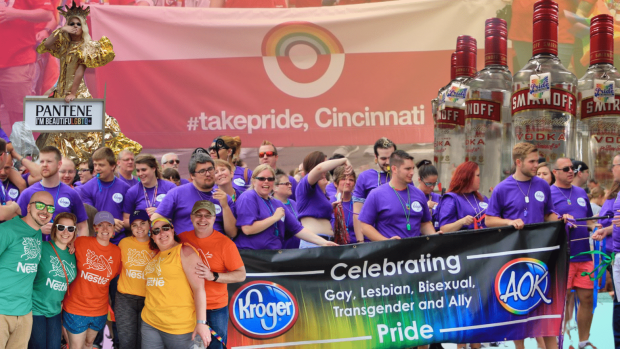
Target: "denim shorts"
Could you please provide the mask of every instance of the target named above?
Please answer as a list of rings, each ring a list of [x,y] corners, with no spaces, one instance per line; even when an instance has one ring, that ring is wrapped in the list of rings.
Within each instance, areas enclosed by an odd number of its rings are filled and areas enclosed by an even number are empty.
[[[92,317],[77,315],[69,313],[63,310],[62,315],[63,325],[70,333],[75,334],[80,334],[84,332],[89,328],[95,331],[99,331],[103,329],[106,323],[107,319],[107,314],[100,316]]]

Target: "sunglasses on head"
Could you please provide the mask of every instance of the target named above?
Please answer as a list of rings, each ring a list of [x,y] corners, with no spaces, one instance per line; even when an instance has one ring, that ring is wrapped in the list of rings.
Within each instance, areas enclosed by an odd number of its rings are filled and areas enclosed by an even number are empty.
[[[265,152],[259,152],[259,158],[263,158],[266,154],[267,157],[272,157],[276,155],[278,155],[273,151],[269,151]]]
[[[76,228],[76,226],[67,226],[60,224],[56,224],[57,230],[57,231],[61,231],[61,232],[65,230],[66,229],[71,233],[75,232]]]
[[[73,22],[69,23],[69,26],[77,26],[81,27],[81,22]]]
[[[47,212],[52,214],[55,212],[55,208],[54,205],[46,205],[45,203],[41,202],[33,202],[29,204],[34,204],[36,209],[39,210],[43,210],[47,208]]]
[[[274,182],[275,180],[275,178],[273,177],[256,177],[254,178],[258,181],[265,181]]]
[[[160,228],[156,228],[152,230],[152,234],[155,236],[159,234],[162,231],[166,231],[166,232],[171,230],[172,228],[173,227],[167,224],[168,225],[164,225]]]
[[[567,166],[565,167],[564,167],[560,169],[561,168],[556,168],[556,170],[564,172],[572,172],[574,171],[574,167],[572,166]]]

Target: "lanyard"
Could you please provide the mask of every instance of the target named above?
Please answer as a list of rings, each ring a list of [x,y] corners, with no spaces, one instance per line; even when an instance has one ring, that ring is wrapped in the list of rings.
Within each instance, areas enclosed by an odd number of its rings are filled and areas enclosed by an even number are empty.
[[[270,199],[266,200],[262,198],[261,199],[269,209],[271,215],[275,214],[275,210],[272,205]],[[279,235],[278,222],[276,222],[275,224],[274,222],[275,232],[275,236],[278,237]]]
[[[346,225],[347,231],[349,231],[348,227],[350,223],[351,217],[353,214],[353,200],[349,201],[350,204],[350,208],[346,210],[349,213],[348,216],[345,214],[346,220]]]
[[[63,183],[59,183],[56,195],[54,201],[56,207],[57,203],[58,197],[59,195],[59,191],[62,184]],[[40,183],[43,190],[46,191],[47,191],[43,185],[41,180],[41,182]],[[53,223],[54,221],[53,217],[50,221],[50,223]]]
[[[111,184],[107,186],[103,186],[103,185],[99,177],[99,175],[97,175],[98,186],[99,188],[99,192],[102,192],[103,189],[107,189],[113,186],[115,182],[116,178],[115,176]]]
[[[406,207],[402,200],[399,193],[398,193],[394,187],[392,187],[393,190],[399,201],[400,202],[404,212],[407,224],[406,225],[407,230],[409,231],[411,230],[411,226],[409,221],[410,215],[411,202],[410,197],[409,188],[407,185],[407,198]]]
[[[289,206],[295,217],[298,219],[298,215],[290,201],[290,199],[287,199],[287,203],[286,201],[285,205]]]
[[[382,172],[375,170],[377,172],[378,178],[378,186],[382,185],[380,176]],[[386,184],[390,181],[390,177],[389,172],[386,172],[386,180],[385,184]]]
[[[158,185],[156,183],[156,187],[155,185],[153,194],[152,198],[152,202],[151,200],[149,200],[146,188],[142,182],[141,183],[143,187],[144,194],[146,205],[147,208],[151,207],[155,207],[156,200],[157,194]]]
[[[8,190],[8,188],[9,182],[7,178],[7,187],[5,191],[5,186],[0,183],[0,187],[2,188],[2,200],[0,202],[1,205],[6,205],[6,190]]]

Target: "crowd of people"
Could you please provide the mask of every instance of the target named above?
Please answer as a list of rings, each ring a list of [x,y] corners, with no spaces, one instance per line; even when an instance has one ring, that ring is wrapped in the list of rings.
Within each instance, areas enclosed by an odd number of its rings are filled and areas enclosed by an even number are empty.
[[[331,159],[319,151],[308,153],[298,170],[288,174],[277,167],[278,149],[266,140],[258,150],[260,165],[250,171],[240,158],[241,141],[238,137],[220,136],[206,149],[197,147],[187,165],[190,177],[181,179],[178,170],[181,165],[177,153],[165,154],[159,161],[152,155],[98,148],[86,162],[76,164],[54,147],[42,147],[37,164],[19,155],[9,142],[0,139],[1,189],[0,279],[0,348],[59,348],[63,334],[70,347],[101,347],[102,333],[112,309],[116,320],[111,327],[115,345],[121,348],[158,348],[187,347],[198,337],[210,348],[221,348],[227,337],[228,309],[227,283],[243,282],[246,271],[238,250],[310,248],[351,243],[362,243],[508,225],[521,230],[525,224],[594,216],[592,200],[600,204],[599,215],[613,217],[620,207],[617,197],[620,186],[620,155],[616,156],[612,167],[615,183],[607,191],[590,179],[587,164],[562,157],[554,163],[541,163],[535,145],[520,142],[513,148],[514,173],[495,186],[489,199],[480,193],[479,165],[469,160],[456,168],[446,193],[436,193],[438,171],[429,159],[418,161],[387,138],[381,138],[373,145],[376,167],[357,174],[346,157],[336,156]],[[619,251],[620,218],[608,218],[573,227],[570,234],[571,259],[568,286],[581,303],[577,316],[580,349],[588,346],[592,316],[593,282],[581,272],[593,270],[592,257],[581,252],[590,251],[589,237],[599,240],[615,232],[611,251]],[[541,348],[557,348],[556,337],[538,338]]]

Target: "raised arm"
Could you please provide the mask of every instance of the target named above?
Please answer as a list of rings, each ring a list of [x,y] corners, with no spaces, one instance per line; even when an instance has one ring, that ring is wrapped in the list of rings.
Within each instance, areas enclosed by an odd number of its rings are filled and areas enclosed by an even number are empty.
[[[352,171],[352,167],[348,159],[344,158],[338,159],[328,160],[321,163],[316,166],[307,174],[308,178],[308,182],[311,186],[315,184],[322,178],[323,174],[334,169],[339,166],[346,164],[347,168],[344,174],[350,174]]]

